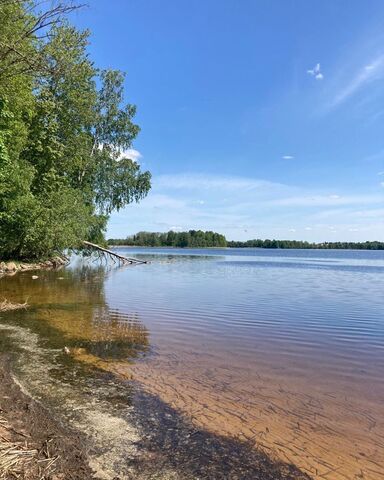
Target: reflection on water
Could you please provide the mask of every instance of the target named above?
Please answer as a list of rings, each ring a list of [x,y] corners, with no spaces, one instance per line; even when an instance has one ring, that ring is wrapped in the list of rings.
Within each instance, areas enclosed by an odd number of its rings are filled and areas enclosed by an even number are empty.
[[[149,332],[141,322],[137,312],[123,313],[109,306],[105,298],[104,285],[108,270],[101,267],[93,268],[87,264],[75,269],[57,272],[52,271],[40,272],[38,279],[32,280],[30,272],[0,279],[0,289],[2,297],[15,299],[23,298],[29,302],[29,309],[8,316],[18,325],[26,325],[34,332],[40,334],[43,342],[50,347],[63,348],[96,356],[106,360],[129,360],[145,355],[149,348]]]
[[[225,261],[221,264],[230,264],[231,266],[244,267],[259,267],[278,268],[299,269],[303,268],[303,264],[306,269],[333,270],[342,271],[342,270],[352,272],[361,272],[384,273],[384,265],[338,264],[322,260],[313,261],[300,259],[300,262],[291,259],[288,261],[259,261],[261,260],[253,261],[239,261],[233,260],[228,262]]]
[[[0,296],[14,300],[21,298],[28,301],[29,309],[3,314],[0,318],[0,351],[17,353],[15,366],[17,374],[32,395],[50,406],[58,415],[62,415],[92,439],[90,448],[91,466],[100,478],[111,479],[124,470],[124,458],[134,459],[139,453],[135,445],[140,437],[129,419],[131,399],[131,387],[126,382],[122,385],[111,373],[122,364],[119,378],[130,379],[129,365],[132,361],[145,357],[149,350],[149,334],[136,311],[125,313],[109,305],[105,298],[104,285],[110,272],[105,268],[81,264],[77,268],[58,271],[39,271],[37,279],[33,280],[31,271],[0,279]]]
[[[113,410],[117,413],[129,405],[129,390],[123,395],[114,388],[113,378],[138,380],[149,390],[182,412],[197,425],[213,432],[241,438],[262,447],[270,454],[296,464],[315,478],[344,479],[384,479],[384,295],[384,252],[316,251],[215,250],[119,249],[123,253],[151,260],[152,264],[110,271],[104,268],[83,264],[57,272],[40,272],[38,280],[31,280],[31,272],[0,279],[0,296],[16,302],[28,301],[30,309],[5,315],[0,320],[0,349],[9,350],[18,338],[25,354],[19,366],[20,371],[35,378],[36,391],[43,396],[55,394],[59,404],[65,397],[69,416],[84,402],[84,392],[88,392],[93,411],[101,412],[91,427],[100,432],[105,430],[102,419]],[[42,366],[34,373],[28,366],[28,354],[22,329],[32,332],[35,344],[30,349],[41,350]],[[114,435],[114,449],[129,449],[121,436]],[[98,371],[111,373],[111,383],[107,387]],[[80,423],[89,424],[90,412],[86,411]],[[133,436],[126,425],[122,430],[128,438]],[[48,372],[43,370],[47,362],[52,364]]]

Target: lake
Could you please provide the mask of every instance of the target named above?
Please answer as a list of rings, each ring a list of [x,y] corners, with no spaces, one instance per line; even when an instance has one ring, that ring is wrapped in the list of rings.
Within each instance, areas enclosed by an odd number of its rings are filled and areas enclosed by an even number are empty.
[[[55,407],[67,405],[67,418],[75,417],[73,412],[82,403],[83,389],[92,388],[95,403],[93,411],[112,398],[101,382],[87,383],[92,369],[105,372],[117,379],[136,382],[198,427],[214,434],[251,443],[273,457],[296,465],[313,478],[342,479],[384,479],[384,251],[378,251],[130,248],[118,247],[119,254],[150,260],[149,264],[119,268],[77,259],[65,270],[38,273],[39,278],[32,281],[30,271],[0,280],[1,295],[15,301],[29,301],[30,309],[0,317],[3,334],[0,349],[24,351],[24,357],[17,362],[18,372],[32,393]],[[89,412],[82,423],[97,432],[103,429]],[[118,435],[111,431],[117,450],[123,439],[123,428]],[[112,402],[111,408],[120,419],[124,407]],[[64,344],[72,351],[70,356],[61,353]],[[47,371],[47,360],[55,366]]]

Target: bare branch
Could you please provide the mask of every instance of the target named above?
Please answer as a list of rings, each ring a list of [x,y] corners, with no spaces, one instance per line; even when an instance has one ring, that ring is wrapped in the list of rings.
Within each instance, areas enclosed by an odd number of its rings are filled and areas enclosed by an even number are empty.
[[[36,52],[36,57],[32,58],[28,55],[22,52],[21,46],[27,39],[43,40],[51,38],[52,27],[60,25],[69,14],[85,6],[85,4],[76,4],[72,2],[60,2],[55,6],[44,11],[40,11],[36,13],[41,6],[47,3],[47,0],[33,2],[31,7],[23,11],[28,15],[22,17],[26,19],[24,27],[19,31],[11,43],[7,42],[0,42],[0,77],[8,77],[21,74],[19,72],[30,74],[38,74],[50,70],[43,66],[43,62],[38,59],[38,52]],[[18,4],[24,6],[24,0],[0,0],[0,7],[13,4]],[[10,74],[10,69],[19,63],[22,69],[14,69]],[[14,20],[19,22],[22,18],[18,17]],[[27,18],[30,14],[30,20]]]

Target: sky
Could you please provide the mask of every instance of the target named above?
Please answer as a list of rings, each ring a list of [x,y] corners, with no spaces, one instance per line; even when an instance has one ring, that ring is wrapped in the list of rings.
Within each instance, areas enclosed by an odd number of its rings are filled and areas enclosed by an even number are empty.
[[[122,238],[139,231],[158,231],[199,229],[217,231],[232,240],[259,238],[295,239],[313,241],[347,241],[384,240],[384,2],[379,0],[154,0],[89,0],[89,6],[74,15],[76,26],[91,29],[90,54],[99,67],[126,71],[126,101],[137,105],[136,121],[142,129],[129,154],[153,175],[151,191],[145,200],[111,215],[107,237]]]

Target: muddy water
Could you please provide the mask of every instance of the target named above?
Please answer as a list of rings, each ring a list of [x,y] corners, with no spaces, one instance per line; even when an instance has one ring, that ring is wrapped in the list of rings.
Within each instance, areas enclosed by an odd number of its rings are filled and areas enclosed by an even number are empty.
[[[125,252],[148,257],[152,264],[118,270],[77,264],[64,271],[39,273],[39,279],[31,280],[31,272],[0,280],[0,295],[16,301],[29,301],[29,310],[0,317],[1,338],[0,347],[4,350],[19,348],[23,353],[18,362],[19,373],[34,394],[67,412],[67,417],[99,439],[94,466],[101,471],[122,455],[135,456],[139,434],[128,419],[131,411],[130,380],[135,380],[200,428],[218,435],[237,438],[262,449],[274,458],[293,463],[313,478],[344,479],[384,479],[384,252],[217,250],[176,251],[132,249]],[[94,371],[108,373],[110,380],[96,376]],[[106,479],[115,472],[103,471]],[[123,392],[117,384],[126,381]]]

